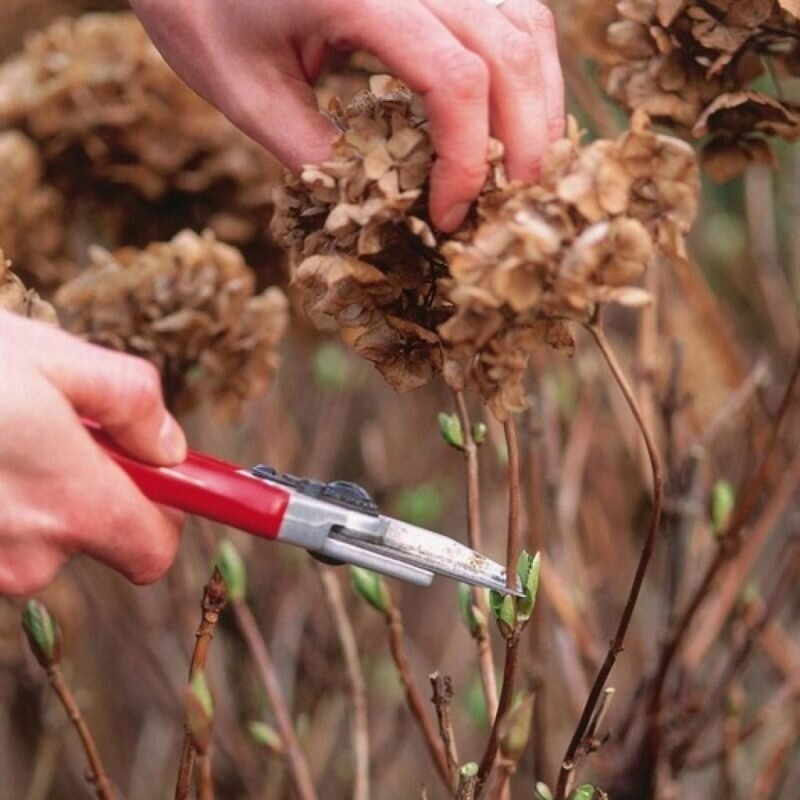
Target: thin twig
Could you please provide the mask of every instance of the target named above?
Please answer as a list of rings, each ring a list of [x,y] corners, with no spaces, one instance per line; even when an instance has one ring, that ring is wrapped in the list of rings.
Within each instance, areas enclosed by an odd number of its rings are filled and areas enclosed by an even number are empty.
[[[226,603],[226,588],[219,570],[215,567],[211,576],[203,591],[201,606],[201,619],[195,635],[195,641],[189,671],[189,681],[193,679],[198,672],[205,669],[211,642],[220,614]],[[192,776],[196,751],[189,733],[188,725],[184,724],[184,736],[175,793],[175,800],[187,800],[190,794]]]
[[[504,431],[508,454],[509,494],[509,514],[506,559],[506,585],[508,589],[515,589],[517,584],[517,576],[516,567],[521,550],[521,535],[520,522],[521,500],[520,484],[521,468],[518,439],[515,422],[512,418],[504,423]]]
[[[50,684],[66,712],[69,719],[78,733],[89,764],[87,779],[92,785],[98,800],[113,800],[114,796],[111,784],[102,762],[94,739],[71,692],[65,682],[59,666],[53,664],[47,667],[46,673]]]
[[[475,800],[477,788],[477,774],[466,774],[462,771],[460,775],[458,784],[455,796],[455,800]]]
[[[500,729],[506,715],[511,707],[519,657],[519,646],[522,629],[518,624],[509,634],[506,641],[502,686],[495,716],[479,767],[476,795],[480,795],[493,769],[499,749]],[[520,544],[520,508],[521,498],[520,483],[521,477],[519,456],[515,428],[512,420],[504,425],[509,452],[508,493],[508,560],[506,564],[507,580],[512,580],[507,586],[516,586],[516,565]]]
[[[482,552],[478,449],[472,434],[472,426],[463,392],[454,392],[456,405],[464,440],[464,450],[466,473],[468,524],[468,541],[472,549]],[[496,670],[486,621],[489,616],[484,592],[476,587],[471,587],[472,603],[481,612],[478,617],[474,638],[478,648],[478,666],[489,719],[496,716],[498,704]]]
[[[289,768],[297,795],[300,800],[317,800],[307,761],[298,741],[291,718],[283,697],[275,668],[260,630],[251,610],[244,600],[237,600],[232,603],[237,624],[255,664],[259,677],[267,695],[285,751]]]
[[[565,800],[571,779],[574,774],[575,758],[593,718],[595,709],[602,696],[605,684],[624,645],[625,639],[641,590],[658,535],[663,497],[663,479],[661,467],[653,437],[643,418],[636,399],[603,330],[595,323],[586,326],[601,352],[635,419],[645,443],[652,471],[653,491],[653,504],[648,529],[628,596],[614,636],[611,642],[605,659],[597,675],[578,723],[563,758],[555,795],[556,800]]]
[[[352,800],[370,800],[369,753],[369,736],[366,682],[363,673],[355,635],[346,607],[340,583],[333,571],[315,564],[331,619],[337,634],[344,659],[350,689],[353,712],[351,731],[355,765],[355,773]]]
[[[447,788],[452,789],[446,753],[433,723],[428,713],[427,705],[414,681],[409,663],[405,655],[403,643],[403,628],[402,617],[398,609],[392,603],[385,614],[391,654],[405,691],[407,704],[422,733],[429,752],[439,775]]]
[[[791,376],[786,386],[771,434],[760,463],[740,494],[725,530],[720,538],[720,545],[684,609],[663,644],[649,692],[648,713],[654,721],[658,717],[664,685],[669,669],[696,614],[703,602],[709,595],[710,589],[722,567],[735,552],[743,529],[750,518],[769,478],[769,468],[785,421],[792,406],[793,395],[800,375],[800,352],[797,353]]]
[[[432,689],[432,701],[436,712],[440,735],[446,756],[448,769],[451,777],[452,784],[456,785],[458,781],[459,769],[459,758],[450,712],[450,706],[453,695],[452,680],[447,676],[442,677],[438,671],[428,676]]]
[[[214,800],[211,749],[197,756],[197,796],[198,800]]]

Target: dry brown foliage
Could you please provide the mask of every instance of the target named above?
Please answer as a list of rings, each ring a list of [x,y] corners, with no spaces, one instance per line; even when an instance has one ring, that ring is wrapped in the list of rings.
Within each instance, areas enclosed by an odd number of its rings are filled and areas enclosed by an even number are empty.
[[[237,250],[216,240],[210,231],[201,236],[186,230],[167,243],[154,243],[143,250],[124,248],[112,253],[97,247],[91,248],[89,268],[60,288],[54,299],[67,329],[95,343],[145,357],[159,367],[170,402],[184,408],[193,403],[200,393],[211,397],[215,404],[229,411],[237,411],[243,401],[265,388],[277,364],[276,347],[287,325],[287,301],[280,289],[273,287],[254,295],[254,276]]]
[[[399,81],[381,75],[345,109],[335,103],[331,112],[343,130],[329,162],[306,168],[299,177],[288,177],[286,189],[278,195],[274,229],[279,239],[293,248],[293,285],[301,291],[306,312],[319,324],[364,329],[355,340],[356,350],[374,364],[399,392],[417,388],[442,372],[452,388],[475,387],[499,420],[525,408],[522,380],[532,348],[542,343],[571,352],[574,344],[565,319],[588,320],[603,303],[646,304],[649,296],[635,284],[660,253],[677,258],[685,256],[683,240],[696,213],[699,181],[693,150],[679,140],[651,132],[646,114],[638,113],[630,131],[619,138],[582,145],[577,125],[572,123],[568,137],[554,144],[545,155],[540,182],[533,184],[508,183],[502,169],[502,147],[494,141],[489,156],[489,175],[475,213],[451,240],[434,231],[427,213],[427,186],[433,154],[419,100]]]
[[[617,3],[619,18],[608,27],[608,41],[613,53],[607,54],[606,83],[609,93],[630,109],[644,109],[654,118],[698,138],[709,137],[703,152],[705,166],[711,176],[721,181],[736,176],[752,161],[772,164],[775,158],[766,137],[779,136],[792,141],[800,136],[799,105],[783,95],[775,80],[800,76],[800,5],[789,0],[622,0]],[[757,90],[750,85],[759,77],[768,83]]]

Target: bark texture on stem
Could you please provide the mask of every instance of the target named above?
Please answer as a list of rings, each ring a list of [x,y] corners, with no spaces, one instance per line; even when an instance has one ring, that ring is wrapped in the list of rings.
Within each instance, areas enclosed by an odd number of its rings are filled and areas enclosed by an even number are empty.
[[[201,619],[195,635],[195,641],[189,671],[189,682],[200,671],[205,669],[211,642],[221,613],[226,603],[226,587],[219,570],[215,567],[209,581],[204,588],[201,606]],[[184,723],[184,736],[175,793],[175,800],[187,800],[190,794],[192,777],[196,752],[191,740],[187,725]]]
[[[353,790],[353,800],[370,800],[369,753],[369,736],[367,694],[367,688],[363,673],[354,630],[346,608],[340,583],[332,570],[315,565],[319,576],[331,619],[334,625],[343,655],[350,689],[353,712],[353,722],[351,730],[355,767],[355,776]]]
[[[471,548],[483,553],[482,544],[478,448],[474,440],[471,421],[463,392],[454,392],[455,400],[464,440],[464,451],[466,473],[468,540]],[[478,666],[489,718],[496,716],[498,702],[496,670],[486,621],[489,616],[484,592],[476,587],[470,587],[473,605],[482,613],[474,636],[478,649]]]
[[[286,758],[298,800],[318,800],[306,759],[295,733],[291,717],[284,701],[276,671],[265,642],[250,608],[243,600],[237,600],[232,603],[237,624],[256,666],[256,670],[264,688],[274,715],[277,728],[285,749]]]
[[[402,618],[397,608],[392,604],[385,616],[391,654],[405,691],[407,704],[422,733],[428,749],[437,771],[446,787],[453,790],[445,751],[433,722],[428,712],[427,705],[413,679],[410,666],[404,652]]]
[[[577,725],[563,758],[555,794],[555,800],[565,800],[573,777],[576,757],[592,722],[597,704],[601,699],[606,682],[622,649],[644,581],[658,535],[663,497],[663,478],[661,466],[654,439],[643,417],[637,401],[613,350],[602,329],[596,325],[588,325],[587,329],[594,339],[603,356],[635,419],[644,440],[652,471],[653,491],[653,504],[648,528],[630,590],[613,638],[604,661],[596,677]]]
[[[79,736],[89,764],[87,779],[92,785],[98,800],[113,800],[114,796],[110,780],[106,772],[94,739],[71,692],[65,682],[59,666],[54,664],[47,668],[47,676],[50,684],[66,712],[72,724]]]

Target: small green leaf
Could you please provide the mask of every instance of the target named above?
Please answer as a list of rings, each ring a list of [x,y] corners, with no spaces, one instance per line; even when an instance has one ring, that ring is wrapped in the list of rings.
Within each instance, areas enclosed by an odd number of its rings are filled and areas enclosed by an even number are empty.
[[[352,365],[344,348],[338,342],[330,341],[320,345],[314,355],[312,369],[315,383],[322,390],[332,392],[343,392],[353,385]]]
[[[535,606],[539,585],[541,565],[541,557],[539,552],[532,556],[526,551],[522,551],[518,562],[517,571],[525,596],[517,600],[517,621],[524,623],[530,619]]]
[[[261,721],[254,721],[249,724],[248,728],[251,738],[258,744],[266,748],[277,755],[283,754],[285,749],[282,741],[277,731],[271,726],[265,722]]]
[[[479,767],[477,763],[473,762],[469,762],[460,767],[459,773],[463,779],[470,779],[476,777],[479,771]]]
[[[577,788],[573,793],[570,800],[591,800],[595,799],[596,789],[593,785],[586,784]]]
[[[428,483],[413,487],[408,487],[400,492],[394,504],[397,512],[397,516],[404,520],[423,527],[432,527],[439,521],[444,510],[444,502],[441,490],[435,483]]]
[[[220,542],[217,555],[217,566],[226,585],[229,599],[234,602],[244,599],[246,593],[247,575],[245,563],[234,544],[230,540],[226,539]]]
[[[716,536],[723,533],[729,520],[735,504],[735,491],[733,485],[725,479],[720,479],[715,484],[712,490],[711,499],[711,518],[713,530]]]
[[[470,634],[473,638],[477,638],[480,632],[481,627],[485,625],[486,620],[483,614],[480,610],[473,602],[473,589],[464,583],[458,583],[459,603],[459,607],[462,619]],[[477,591],[485,591],[482,588]]]
[[[457,415],[440,412],[438,418],[440,432],[445,442],[456,449],[463,450],[464,446],[464,436],[460,421]]]
[[[541,782],[537,782],[535,789],[535,800],[553,800],[553,795],[551,790],[545,783]]]
[[[36,600],[29,600],[25,607],[22,616],[22,625],[32,652],[41,666],[48,667],[59,663],[61,659],[61,640],[60,631],[56,621],[44,604]]]
[[[472,438],[476,445],[480,445],[484,443],[487,437],[488,431],[486,424],[482,422],[479,422],[472,425]]]
[[[374,608],[384,614],[388,614],[391,604],[391,595],[382,576],[365,568],[351,566],[351,573],[353,586],[357,594]]]
[[[213,719],[214,713],[213,700],[203,671],[199,669],[191,679],[186,696],[186,726],[192,741],[200,752],[205,752],[211,744]]]
[[[490,593],[490,607],[502,636],[508,640],[513,634],[516,626],[516,604],[512,596],[493,590]]]
[[[530,736],[534,703],[534,693],[528,693],[517,697],[509,712],[502,721],[499,732],[500,740],[500,751],[502,755],[513,763],[518,762],[524,753]]]

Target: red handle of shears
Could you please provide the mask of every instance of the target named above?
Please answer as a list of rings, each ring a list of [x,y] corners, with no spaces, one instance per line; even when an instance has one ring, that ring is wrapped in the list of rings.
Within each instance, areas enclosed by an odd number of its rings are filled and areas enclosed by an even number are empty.
[[[129,476],[146,496],[154,502],[207,518],[265,538],[277,538],[290,497],[289,493],[278,487],[241,472],[241,468],[233,464],[190,450],[184,463],[171,467],[158,467],[139,460],[123,451],[93,423],[84,421],[89,432],[95,440]]]

